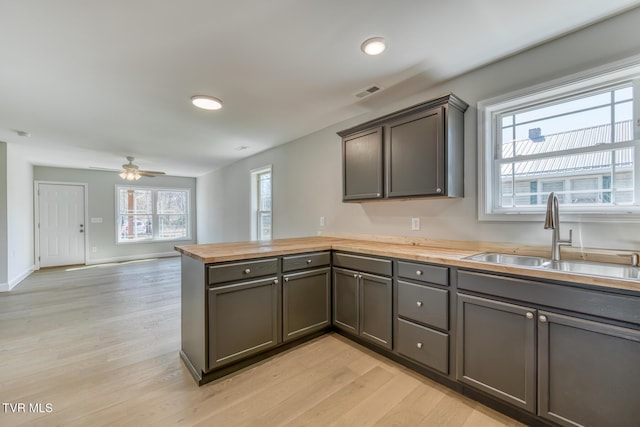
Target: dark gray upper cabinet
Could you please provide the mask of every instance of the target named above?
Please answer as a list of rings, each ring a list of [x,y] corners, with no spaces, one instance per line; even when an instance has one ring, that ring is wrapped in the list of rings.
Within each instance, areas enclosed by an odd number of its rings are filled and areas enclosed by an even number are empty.
[[[376,127],[343,138],[343,201],[383,198],[383,150],[382,127]]]
[[[386,176],[385,184],[387,197],[399,197],[441,194],[444,190],[445,184],[442,120],[443,108],[442,106],[389,123],[385,128]]]
[[[338,133],[343,138],[343,201],[355,201],[385,198],[441,197],[464,197],[464,113],[469,106],[451,93],[444,96],[371,121]]]

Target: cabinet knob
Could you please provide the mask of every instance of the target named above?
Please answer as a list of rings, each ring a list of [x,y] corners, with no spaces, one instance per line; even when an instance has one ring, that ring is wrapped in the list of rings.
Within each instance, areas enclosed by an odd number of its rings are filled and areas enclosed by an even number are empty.
[[[362,274],[358,274],[358,278],[361,279],[362,279],[363,275],[362,277]]]
[[[251,273],[251,269],[250,268],[246,268],[244,271],[244,274],[249,274]]]
[[[310,260],[309,258],[306,262],[307,264],[311,264],[312,262],[311,258]]]
[[[416,275],[421,276],[423,273],[423,271],[419,270],[417,270],[416,273]]]
[[[276,285],[280,282],[279,281],[278,279],[274,279],[273,284],[277,284]]]
[[[436,188],[436,192],[438,193],[442,193],[442,189],[440,188]]]
[[[376,197],[380,197],[381,195],[381,193],[376,193]]]
[[[423,306],[423,302],[421,301],[417,301],[416,303],[417,307],[421,307]]]
[[[284,280],[285,282],[289,282],[289,278],[287,277],[285,277]]]
[[[542,323],[546,323],[548,320],[548,318],[544,315],[540,315],[539,317],[539,321]]]
[[[526,313],[526,318],[529,319],[533,319],[534,317],[533,313],[529,312]]]
[[[358,278],[358,274],[356,273],[354,273],[353,276],[354,278]]]
[[[422,349],[423,347],[423,343],[419,342],[416,344],[416,346],[418,349]]]

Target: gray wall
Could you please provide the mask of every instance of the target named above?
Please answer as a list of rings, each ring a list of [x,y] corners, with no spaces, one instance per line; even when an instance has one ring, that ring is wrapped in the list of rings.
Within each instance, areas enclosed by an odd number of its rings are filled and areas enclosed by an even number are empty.
[[[199,212],[199,243],[244,240],[249,240],[250,170],[268,164],[273,164],[273,187],[274,238],[313,235],[320,231],[403,236],[458,240],[475,240],[543,245],[549,244],[552,235],[537,222],[477,222],[477,106],[478,101],[590,68],[617,59],[640,53],[640,8],[474,71],[427,90],[428,76],[417,76],[400,85],[361,101],[369,112],[239,162],[198,179]],[[471,105],[465,115],[465,199],[370,202],[359,204],[341,203],[341,142],[336,132],[365,121],[435,97],[447,92],[453,92]],[[623,249],[640,247],[640,224],[581,223],[565,224],[564,231],[574,229],[574,246],[618,248]],[[421,231],[410,231],[410,217],[421,217]],[[323,230],[319,226],[319,216],[326,216],[326,225]]]
[[[194,243],[197,229],[194,216],[196,211],[196,178],[171,177],[163,176],[152,178],[143,177],[132,185],[143,187],[166,188],[186,188],[191,190],[191,211],[192,234],[193,240],[176,242],[158,242],[127,244],[116,244],[115,225],[115,191],[116,185],[128,184],[114,172],[34,166],[33,171],[33,179],[37,181],[80,183],[88,184],[88,217],[86,227],[89,241],[88,246],[89,250],[87,264],[118,261],[177,254],[174,250],[175,245]],[[89,218],[103,218],[103,223],[91,223]],[[94,254],[90,249],[94,247],[98,250]]]
[[[0,141],[0,290],[8,290],[8,246],[7,231],[8,227],[7,216],[8,209],[7,208],[7,143]]]
[[[32,272],[34,267],[34,229],[33,206],[33,166],[25,160],[16,145],[8,143],[7,148],[8,159],[7,168],[7,193],[6,198],[8,206],[7,219],[8,228],[7,233],[8,250],[7,254],[8,260],[8,282],[10,287],[14,286]]]

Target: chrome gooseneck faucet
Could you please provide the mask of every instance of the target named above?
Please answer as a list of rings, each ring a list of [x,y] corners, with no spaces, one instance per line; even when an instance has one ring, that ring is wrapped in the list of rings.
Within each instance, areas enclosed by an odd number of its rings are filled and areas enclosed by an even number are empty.
[[[548,197],[544,229],[553,229],[552,240],[552,261],[560,261],[560,246],[568,246],[572,245],[572,230],[569,230],[569,239],[563,241],[560,237],[559,205],[558,197],[554,192],[551,192]]]

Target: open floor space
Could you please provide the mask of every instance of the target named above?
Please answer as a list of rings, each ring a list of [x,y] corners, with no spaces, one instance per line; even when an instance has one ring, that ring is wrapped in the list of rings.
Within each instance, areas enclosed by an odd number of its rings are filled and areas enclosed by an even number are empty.
[[[180,263],[178,257],[158,260],[66,269],[53,269],[36,272],[12,292],[0,295],[0,398],[4,404],[0,420],[2,426],[35,425],[93,426],[108,425],[199,425],[208,426],[281,425],[302,426],[352,425],[504,426],[514,426],[518,423],[407,369],[336,334],[328,334],[237,373],[201,387],[197,386],[180,359]]]

